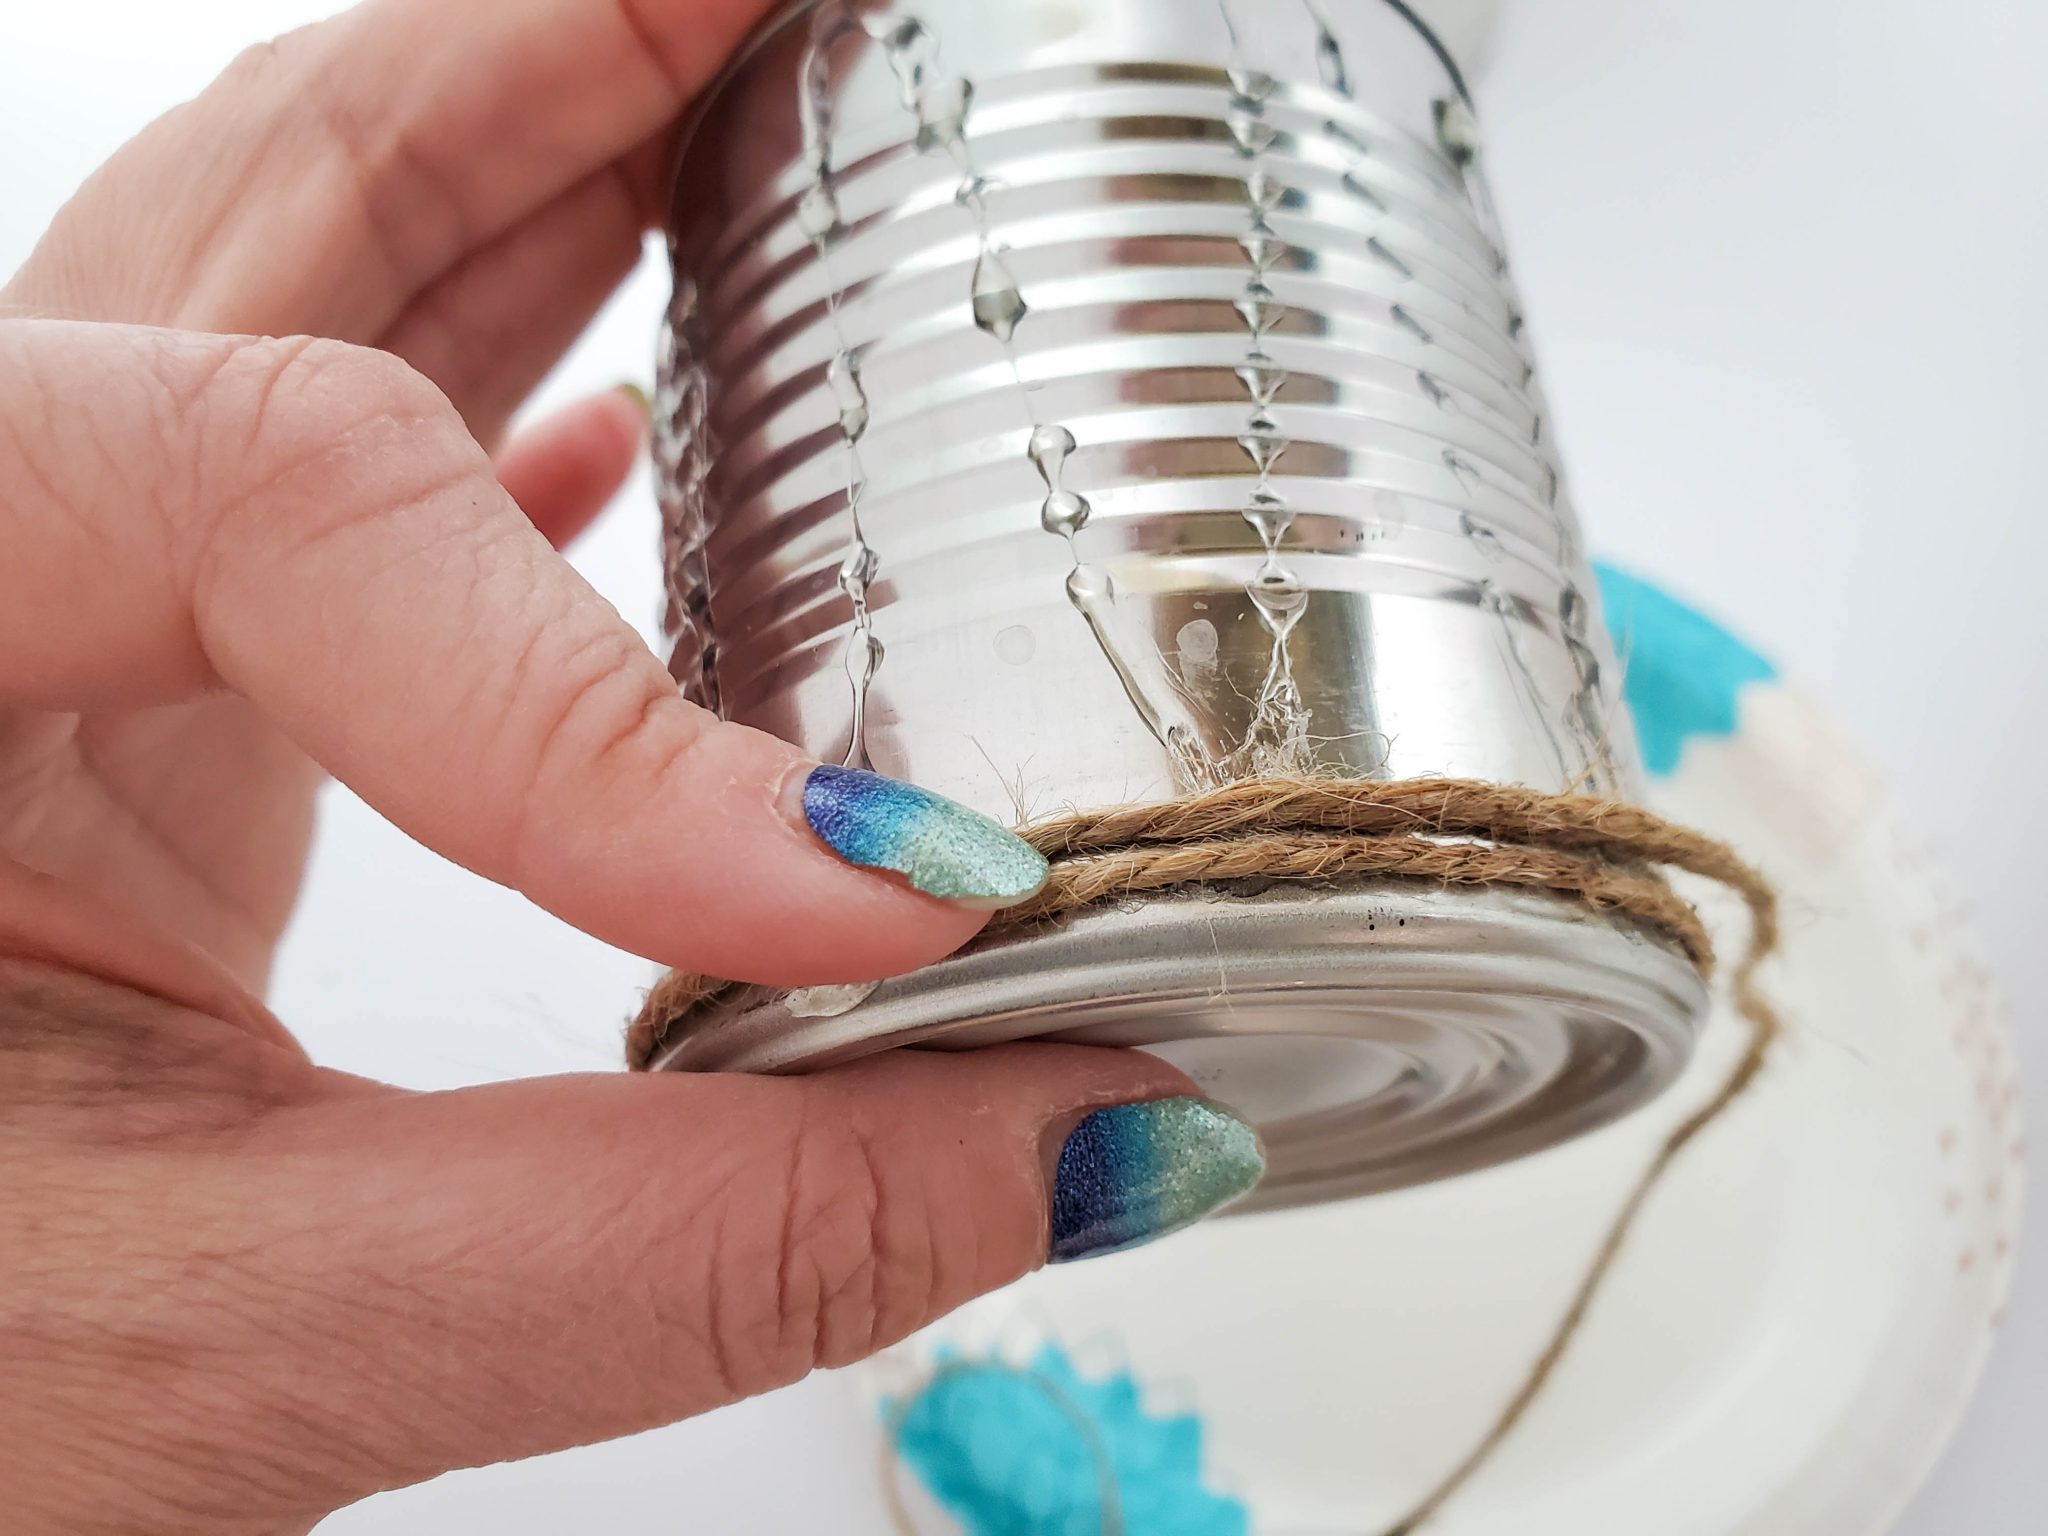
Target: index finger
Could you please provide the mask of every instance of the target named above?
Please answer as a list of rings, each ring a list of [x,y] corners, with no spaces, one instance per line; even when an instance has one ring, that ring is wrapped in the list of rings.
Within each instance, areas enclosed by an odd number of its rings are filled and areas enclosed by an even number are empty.
[[[672,123],[773,0],[504,0],[463,8],[432,0],[372,0],[248,51],[201,96],[151,125],[82,188],[10,287],[28,309],[190,329],[307,332],[369,342],[400,316],[412,297],[459,262],[603,168],[627,160],[643,222],[652,220],[662,159],[643,148]],[[91,232],[131,227],[135,208],[158,210],[148,271],[122,272],[110,285]]]
[[[164,703],[224,684],[250,699],[312,756],[417,839],[625,949],[720,977],[791,985],[868,979],[932,961],[972,935],[990,908],[1028,897],[1046,877],[1045,860],[993,822],[906,784],[812,763],[788,743],[716,718],[682,699],[662,663],[526,521],[440,392],[387,354],[315,340],[258,341],[51,321],[0,321],[0,700],[63,709]]]

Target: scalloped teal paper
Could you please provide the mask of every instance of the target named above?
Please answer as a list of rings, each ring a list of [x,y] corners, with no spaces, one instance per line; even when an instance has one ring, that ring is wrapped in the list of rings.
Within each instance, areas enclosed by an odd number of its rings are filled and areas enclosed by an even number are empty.
[[[1660,778],[1675,773],[1690,740],[1733,736],[1739,723],[1739,695],[1747,684],[1774,680],[1777,674],[1771,663],[1718,625],[1650,583],[1614,566],[1595,564],[1604,610],[1622,668],[1623,694],[1633,718],[1646,770]]]
[[[1105,1485],[1112,1486],[1122,1536],[1248,1536],[1251,1518],[1243,1503],[1203,1487],[1204,1430],[1194,1415],[1152,1416],[1145,1411],[1137,1383],[1124,1371],[1091,1381],[1054,1344],[1046,1344],[1027,1366],[942,1354],[929,1383],[913,1396],[883,1405],[897,1452],[939,1502],[974,1536],[1101,1536]]]

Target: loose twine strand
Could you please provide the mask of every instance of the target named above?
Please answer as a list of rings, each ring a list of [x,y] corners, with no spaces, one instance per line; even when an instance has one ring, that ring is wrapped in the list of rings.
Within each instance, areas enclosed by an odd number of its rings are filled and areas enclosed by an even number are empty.
[[[1483,1469],[1537,1401],[1580,1331],[1650,1197],[1677,1157],[1748,1091],[1782,1032],[1781,1020],[1758,986],[1758,972],[1781,938],[1776,895],[1767,881],[1723,843],[1628,804],[1461,780],[1317,780],[1248,780],[1170,802],[1056,816],[1018,830],[1053,866],[1043,891],[993,918],[983,937],[1013,933],[1072,912],[1152,893],[1242,881],[1312,883],[1362,876],[1415,879],[1459,886],[1507,886],[1552,891],[1633,920],[1677,945],[1705,979],[1716,969],[1713,941],[1698,913],[1666,881],[1664,870],[1683,870],[1734,891],[1749,911],[1748,941],[1730,977],[1730,999],[1749,1032],[1740,1057],[1714,1093],[1664,1138],[1613,1216],[1564,1312],[1508,1402],[1470,1452],[1382,1536],[1413,1536]],[[645,1070],[694,1014],[730,984],[710,978],[673,972],[655,987],[628,1032],[628,1061]]]

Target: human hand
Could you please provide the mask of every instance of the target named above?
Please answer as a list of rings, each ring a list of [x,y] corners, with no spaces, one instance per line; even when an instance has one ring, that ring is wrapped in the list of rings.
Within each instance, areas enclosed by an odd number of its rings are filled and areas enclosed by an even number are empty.
[[[1196,1218],[1257,1176],[1251,1136],[1147,1057],[1044,1046],[949,1058],[906,1055],[807,1080],[587,1077],[418,1096],[315,1068],[255,998],[300,878],[314,786],[324,768],[424,843],[615,943],[665,963],[791,986],[896,972],[938,958],[1034,876],[1020,845],[955,808],[919,802],[949,856],[922,892],[881,868],[912,862],[862,822],[865,797],[904,793],[862,781],[824,806],[796,750],[685,705],[658,660],[552,550],[609,498],[639,447],[640,421],[621,396],[586,402],[491,455],[510,414],[633,262],[657,205],[667,126],[762,7],[754,0],[528,0],[459,12],[421,0],[376,0],[242,58],[208,93],[154,125],[87,184],[0,298],[0,947],[0,1459],[11,1532],[287,1532],[377,1488],[663,1423],[858,1357],[1043,1260],[1124,1244]]]

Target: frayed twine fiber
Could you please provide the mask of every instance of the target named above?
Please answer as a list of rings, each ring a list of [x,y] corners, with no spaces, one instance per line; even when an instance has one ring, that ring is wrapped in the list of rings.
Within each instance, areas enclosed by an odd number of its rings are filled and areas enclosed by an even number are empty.
[[[1524,887],[1580,898],[1598,910],[1623,915],[1677,945],[1705,979],[1715,971],[1714,943],[1698,913],[1671,888],[1662,871],[1680,869],[1727,887],[1744,901],[1751,919],[1746,946],[1730,977],[1730,998],[1749,1031],[1744,1052],[1713,1095],[1666,1136],[1618,1209],[1559,1323],[1506,1404],[1472,1450],[1384,1536],[1410,1536],[1425,1526],[1498,1450],[1540,1395],[1574,1339],[1648,1199],[1674,1160],[1749,1089],[1782,1031],[1781,1021],[1757,985],[1757,973],[1779,941],[1778,906],[1771,885],[1724,844],[1625,803],[1468,781],[1250,780],[1168,802],[1057,816],[1018,829],[1053,865],[1041,892],[993,918],[983,936],[1008,934],[1068,913],[1153,893],[1242,880],[1315,883],[1360,876],[1414,879],[1447,885]],[[654,988],[627,1032],[628,1063],[644,1071],[699,1007],[730,985],[711,978],[672,972]]]

